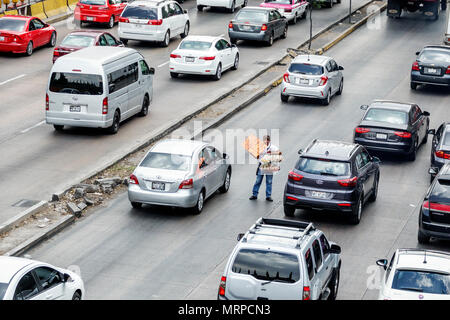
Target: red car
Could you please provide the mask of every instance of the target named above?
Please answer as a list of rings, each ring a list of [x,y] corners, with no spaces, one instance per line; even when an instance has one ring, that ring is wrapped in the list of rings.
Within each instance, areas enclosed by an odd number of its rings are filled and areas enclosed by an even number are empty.
[[[108,24],[109,28],[113,28],[115,23],[118,22],[119,17],[126,6],[126,2],[123,0],[79,0],[76,6],[74,13],[74,20],[76,24],[80,26],[83,22],[106,23]]]
[[[60,57],[67,54],[81,49],[86,47],[95,46],[117,46],[124,47],[123,43],[110,34],[106,32],[102,31],[83,31],[80,30],[72,32],[65,37],[59,46],[54,49],[53,58],[53,63]]]
[[[29,56],[32,54],[35,48],[47,45],[54,47],[56,43],[56,39],[57,33],[55,28],[41,21],[39,18],[27,16],[20,16],[13,15],[9,16],[0,17],[0,52],[25,53]]]

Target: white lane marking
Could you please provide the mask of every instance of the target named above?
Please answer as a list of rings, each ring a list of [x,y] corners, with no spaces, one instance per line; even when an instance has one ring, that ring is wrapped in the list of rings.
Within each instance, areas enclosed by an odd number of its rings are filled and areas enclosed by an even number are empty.
[[[158,66],[158,68],[162,67],[162,66],[166,65],[171,61],[168,61]]]
[[[28,128],[21,131],[21,133],[25,133],[45,123],[46,121],[44,120]]]
[[[25,76],[27,74],[21,74],[21,75],[14,77],[10,79],[6,80],[2,82],[0,82],[0,86],[10,82],[21,78]]]

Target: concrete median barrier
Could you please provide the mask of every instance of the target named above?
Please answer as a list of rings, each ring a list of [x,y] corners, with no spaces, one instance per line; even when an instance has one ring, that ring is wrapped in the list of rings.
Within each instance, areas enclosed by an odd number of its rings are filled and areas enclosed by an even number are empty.
[[[30,8],[31,15],[37,17],[41,19],[45,19],[48,17],[45,12],[44,6],[44,2],[39,2],[31,5]]]

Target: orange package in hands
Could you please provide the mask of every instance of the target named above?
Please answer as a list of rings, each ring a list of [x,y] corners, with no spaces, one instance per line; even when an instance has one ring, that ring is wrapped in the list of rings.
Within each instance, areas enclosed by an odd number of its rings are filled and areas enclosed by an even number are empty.
[[[251,136],[249,136],[244,140],[243,145],[244,149],[250,153],[253,157],[257,158],[260,154],[262,152],[265,150],[266,146],[262,141],[252,134]]]

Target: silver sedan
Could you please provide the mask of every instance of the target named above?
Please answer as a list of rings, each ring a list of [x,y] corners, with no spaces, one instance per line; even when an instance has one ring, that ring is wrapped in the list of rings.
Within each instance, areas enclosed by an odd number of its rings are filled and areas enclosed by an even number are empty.
[[[194,214],[198,214],[203,210],[204,201],[218,190],[222,192],[227,192],[230,186],[231,170],[227,155],[221,153],[209,143],[189,140],[171,139],[157,143],[145,156],[129,178],[128,196],[133,208],[140,208],[143,204],[147,204],[191,208]]]

